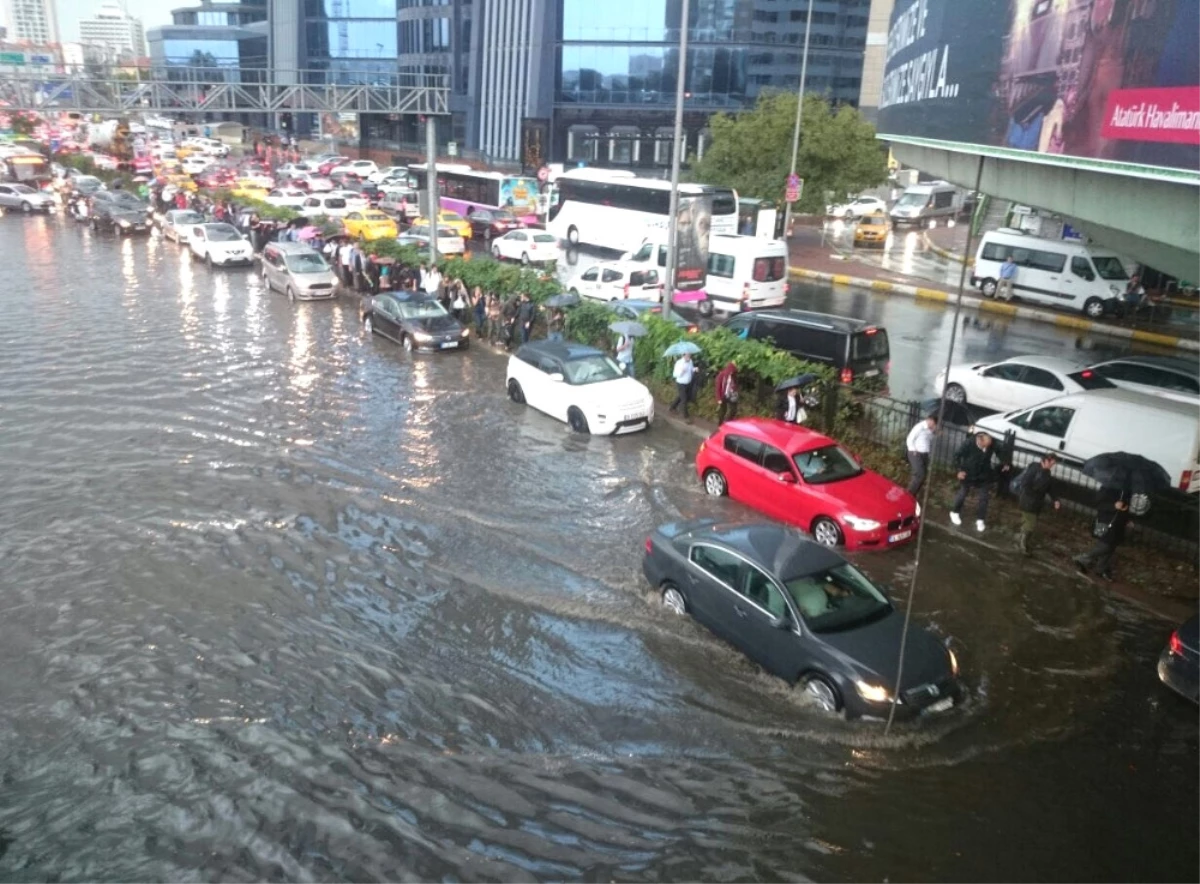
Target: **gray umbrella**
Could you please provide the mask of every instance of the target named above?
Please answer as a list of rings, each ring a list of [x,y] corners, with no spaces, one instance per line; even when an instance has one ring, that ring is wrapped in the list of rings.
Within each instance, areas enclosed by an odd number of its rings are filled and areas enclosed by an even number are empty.
[[[578,306],[580,302],[580,295],[569,293],[562,293],[547,298],[544,302],[544,306],[555,308],[564,308]]]
[[[612,322],[609,327],[613,331],[627,337],[638,337],[647,335],[647,330],[641,323],[631,320]]]

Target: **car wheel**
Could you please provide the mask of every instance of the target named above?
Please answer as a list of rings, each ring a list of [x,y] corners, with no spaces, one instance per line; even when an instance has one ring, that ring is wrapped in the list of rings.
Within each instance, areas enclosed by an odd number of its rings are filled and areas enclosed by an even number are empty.
[[[567,416],[569,425],[572,431],[586,436],[590,432],[588,423],[585,416],[578,407],[572,406],[569,410]]]
[[[687,605],[686,600],[681,591],[672,583],[668,581],[663,583],[661,589],[661,598],[663,606],[671,613],[681,616],[687,614]]]
[[[698,311],[702,317],[709,318],[713,315],[714,309],[712,302],[706,299],[699,303]]]
[[[994,298],[997,290],[997,284],[996,280],[988,278],[983,280],[981,284],[981,292],[985,297]]]
[[[569,293],[578,296],[579,294],[577,288],[573,287],[569,288]]]
[[[211,253],[206,253],[205,258],[205,262],[207,266],[210,270],[214,267],[213,261]]]
[[[507,385],[507,393],[509,398],[516,404],[524,404],[525,402],[523,391],[518,381],[514,379],[510,379]]]
[[[530,259],[528,253],[522,253],[521,262],[523,265],[528,266],[530,263]]]
[[[414,348],[412,337],[406,334],[402,338],[402,345],[404,350],[408,353],[412,353]]]
[[[92,217],[90,224],[93,231],[98,232],[99,230],[99,224],[96,218]]]
[[[803,683],[803,690],[805,695],[817,708],[826,713],[835,714],[840,711],[841,701],[836,688],[823,675],[815,674],[806,677]]]
[[[961,385],[954,383],[946,385],[944,392],[944,398],[949,401],[961,405],[965,405],[967,401],[965,390]]]
[[[28,214],[32,213],[33,209],[32,205],[27,201],[22,201],[21,208],[24,213]]]
[[[569,243],[573,246],[577,246],[580,241],[580,235],[576,226],[571,225],[567,232],[567,238]]]
[[[264,262],[260,272],[261,272],[261,278],[267,282],[268,288],[270,287],[270,283],[266,267]]]
[[[373,322],[372,317],[369,315],[363,319],[363,327],[365,332],[369,335],[373,332]]]
[[[728,494],[728,485],[726,480],[722,473],[716,469],[708,469],[703,476],[703,483],[706,493],[712,496],[720,497]]]
[[[498,261],[502,260],[501,252],[498,246],[494,245],[492,246],[491,253],[494,259]]]
[[[1083,309],[1084,314],[1090,318],[1095,319],[1101,318],[1104,314],[1105,310],[1103,301],[1094,297],[1088,299],[1085,303]]]
[[[289,302],[295,303],[296,298],[295,293],[292,287],[288,285],[286,292]]]
[[[812,524],[812,534],[816,542],[827,547],[835,547],[843,543],[842,531],[835,522],[827,517],[818,517]]]

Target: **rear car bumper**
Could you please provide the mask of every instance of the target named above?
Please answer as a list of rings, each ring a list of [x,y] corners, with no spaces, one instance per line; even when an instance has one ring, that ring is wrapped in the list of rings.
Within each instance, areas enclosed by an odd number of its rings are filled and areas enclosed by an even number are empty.
[[[1184,697],[1195,703],[1200,703],[1200,674],[1195,663],[1166,649],[1160,656],[1157,667],[1158,677],[1162,683]]]

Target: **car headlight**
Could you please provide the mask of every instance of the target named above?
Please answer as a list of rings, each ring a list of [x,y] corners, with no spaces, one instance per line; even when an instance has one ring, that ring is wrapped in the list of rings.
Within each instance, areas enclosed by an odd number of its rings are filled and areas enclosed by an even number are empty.
[[[464,338],[469,336],[470,331],[469,328],[463,328],[461,331],[460,336]]]
[[[950,647],[946,648],[953,676],[957,676],[959,672],[959,663],[956,655]]]
[[[432,336],[429,334],[421,332],[413,332],[412,335],[413,339],[420,342],[428,342],[432,340]]]
[[[866,701],[880,703],[890,702],[891,698],[891,694],[885,687],[860,680],[855,680],[855,687],[860,696]]]
[[[844,516],[844,520],[853,528],[860,531],[869,531],[877,529],[881,526],[880,522],[851,515]]]
[[[119,226],[126,227],[130,226],[130,221],[123,219],[118,221]]]

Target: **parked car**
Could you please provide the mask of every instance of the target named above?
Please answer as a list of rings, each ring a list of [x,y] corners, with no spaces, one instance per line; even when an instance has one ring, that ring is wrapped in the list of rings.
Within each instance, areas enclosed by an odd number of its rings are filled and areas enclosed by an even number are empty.
[[[807,540],[792,528],[770,523],[722,524],[711,518],[663,524],[646,539],[643,575],[659,593],[664,607],[677,615],[689,614],[771,673],[798,687],[817,708],[830,714],[887,718],[894,698],[896,715],[906,718],[949,711],[962,697],[957,658],[950,646],[921,626],[910,627],[905,640],[905,615],[894,607],[884,589],[834,551]],[[903,647],[903,680],[897,685],[895,675]]]
[[[1112,389],[1114,384],[1096,372],[1065,359],[1043,356],[1017,356],[994,363],[959,364],[951,366],[948,376],[943,369],[935,378],[935,390],[950,401],[1003,412],[1028,407],[1058,396],[1091,390]]]
[[[330,194],[310,194],[302,203],[298,211],[306,217],[318,217],[323,215],[334,218],[341,218],[348,214],[351,210],[344,198]]]
[[[236,228],[229,224],[220,222],[193,225],[187,242],[193,255],[207,264],[210,268],[217,265],[226,266],[237,264],[249,265],[252,260],[252,248]]]
[[[845,450],[835,440],[799,425],[763,418],[748,418],[725,422],[700,446],[694,465],[706,492],[714,497],[726,495],[761,512],[810,532],[818,543],[827,546],[843,545],[850,549],[895,547],[913,540],[919,523],[916,499],[901,486],[861,465],[861,459]]]
[[[195,183],[201,187],[212,189],[230,188],[236,180],[236,174],[231,169],[210,168],[203,173],[195,177]]]
[[[352,174],[360,178],[364,178],[378,171],[378,166],[374,161],[361,159],[347,160],[335,166],[329,170],[322,173],[328,175],[337,174]]]
[[[333,191],[329,192],[328,196],[344,199],[347,207],[350,211],[360,211],[370,209],[370,201],[361,191],[346,189],[336,189]]]
[[[290,301],[334,298],[336,293],[337,277],[322,255],[307,245],[293,242],[276,242],[266,244],[261,255],[262,276],[268,288],[285,293]]]
[[[27,214],[37,211],[49,213],[54,209],[55,199],[49,194],[43,193],[25,184],[13,183],[0,183],[0,207],[11,209],[18,209]]]
[[[769,340],[778,348],[791,353],[804,360],[830,366],[838,371],[840,383],[851,384],[864,379],[885,378],[890,368],[890,348],[887,330],[860,319],[792,309],[768,309],[740,313],[727,320],[723,326],[745,339]]]
[[[193,154],[184,159],[180,164],[183,172],[192,175],[198,175],[204,172],[214,164],[216,160],[211,157],[200,154]]]
[[[514,260],[526,265],[538,263],[556,263],[560,255],[560,250],[557,238],[550,234],[533,230],[516,229],[492,240],[491,255],[498,260]]]
[[[572,342],[535,341],[525,344],[509,358],[506,374],[506,387],[509,398],[515,403],[526,404],[569,425],[576,433],[619,434],[647,429],[654,418],[654,398],[643,384],[625,375],[620,366],[603,351]]]
[[[417,193],[407,188],[390,187],[383,190],[383,194],[378,206],[380,210],[394,216],[402,223],[407,223],[420,214]]]
[[[204,217],[199,213],[189,209],[174,209],[165,213],[161,226],[164,237],[181,245],[187,245],[191,229],[196,226],[204,223]]]
[[[300,209],[309,195],[304,189],[288,187],[270,191],[263,201],[273,206]]]
[[[461,255],[465,253],[465,244],[455,229],[446,226],[442,226],[438,228],[437,247],[440,254],[445,255]],[[429,246],[430,230],[428,226],[415,224],[395,239],[401,245],[413,245],[424,248]]]
[[[101,199],[102,194],[93,197],[90,221],[92,228],[97,231],[106,230],[121,236],[139,233],[149,233],[150,221],[144,208],[132,206],[123,201],[110,199]]]
[[[344,163],[349,161],[350,157],[340,156],[335,156],[319,161],[317,168],[318,175],[324,177],[328,176],[334,169],[339,167]]]
[[[1175,357],[1152,356],[1131,354],[1091,365],[1089,369],[1119,387],[1143,393],[1195,403],[1200,399],[1200,365],[1194,360]]]
[[[93,176],[79,175],[71,177],[71,189],[76,193],[87,196],[106,190],[106,186],[103,181]]]
[[[521,229],[525,226],[520,220],[506,213],[488,209],[476,209],[467,215],[467,220],[471,227],[473,237],[485,241],[502,236],[510,231]]]
[[[1165,648],[1159,658],[1157,670],[1160,681],[1179,694],[1195,703],[1200,703],[1200,615],[1194,615],[1172,633]]]
[[[376,184],[380,184],[389,179],[398,177],[402,177],[406,178],[408,173],[407,167],[401,166],[387,166],[371,172],[366,176],[368,181]]]
[[[423,350],[441,351],[448,350],[464,350],[469,348],[469,330],[456,320],[437,300],[417,292],[400,292],[373,297],[363,314],[364,330],[369,333],[377,333],[402,345],[406,351]]]
[[[438,210],[439,226],[452,227],[460,237],[465,240],[470,239],[472,231],[470,223],[456,212],[448,210]],[[429,224],[423,215],[413,221],[414,226],[421,226]]]
[[[610,306],[614,313],[622,319],[638,321],[647,315],[663,316],[663,303],[654,301],[637,299],[615,301]],[[669,321],[678,327],[690,333],[700,330],[698,325],[681,316],[673,310],[670,314]]]
[[[352,211],[343,218],[344,229],[350,236],[369,240],[383,238],[395,238],[398,234],[398,227],[395,221],[384,213],[377,210]]]
[[[615,301],[630,298],[645,300],[661,300],[664,287],[657,269],[652,267],[636,270],[628,270],[618,262],[606,262],[588,267],[571,283],[569,291],[582,296],[603,301]]]
[[[842,204],[826,206],[826,216],[849,220],[869,214],[879,212],[886,213],[888,209],[886,201],[877,197],[867,196],[860,196]]]

